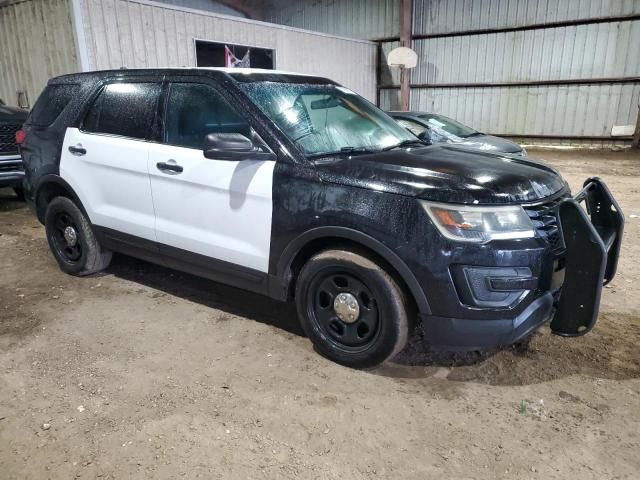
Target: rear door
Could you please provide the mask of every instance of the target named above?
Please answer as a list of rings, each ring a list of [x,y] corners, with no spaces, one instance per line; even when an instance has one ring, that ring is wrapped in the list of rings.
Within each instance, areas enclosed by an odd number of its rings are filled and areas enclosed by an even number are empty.
[[[232,268],[268,271],[272,210],[272,185],[275,162],[254,160],[233,161],[204,158],[203,149],[204,137],[210,133],[240,133],[246,136],[256,136],[242,111],[225,98],[216,84],[207,80],[173,80],[169,86],[162,142],[150,144],[149,169],[156,216],[156,236],[168,263],[172,265],[172,260],[184,262],[200,267],[207,263],[207,258],[222,261],[210,266],[219,269]]]
[[[152,137],[154,120],[161,91],[161,82],[120,81],[104,86],[93,102],[80,128],[69,128],[65,134],[59,173],[76,191],[94,225],[150,240],[155,240],[155,219],[148,171],[149,141]]]

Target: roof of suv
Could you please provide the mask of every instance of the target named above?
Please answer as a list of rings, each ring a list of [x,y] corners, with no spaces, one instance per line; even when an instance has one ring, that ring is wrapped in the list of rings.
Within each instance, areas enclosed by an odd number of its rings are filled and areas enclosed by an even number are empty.
[[[255,75],[263,75],[272,76],[277,75],[301,77],[306,77],[325,80],[328,82],[335,83],[327,79],[322,78],[324,77],[309,74],[277,70],[253,68],[210,67],[171,67],[173,68],[132,69],[124,68],[120,69],[104,70],[67,74],[52,78],[49,83],[72,83],[88,78],[97,79],[108,76],[129,75],[147,75],[178,74],[186,71],[193,72],[206,72],[227,74],[244,75],[250,76]]]

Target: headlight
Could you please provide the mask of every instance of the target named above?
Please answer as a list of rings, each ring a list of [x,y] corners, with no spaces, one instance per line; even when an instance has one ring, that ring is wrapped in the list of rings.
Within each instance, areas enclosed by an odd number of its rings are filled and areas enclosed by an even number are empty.
[[[528,155],[528,153],[524,147],[523,147],[521,152],[521,156],[523,157],[527,157]]]
[[[535,234],[534,227],[529,217],[521,206],[473,206],[451,205],[422,201],[421,204],[439,230],[445,237],[453,240],[480,243],[485,243],[492,240],[505,239],[532,238]]]

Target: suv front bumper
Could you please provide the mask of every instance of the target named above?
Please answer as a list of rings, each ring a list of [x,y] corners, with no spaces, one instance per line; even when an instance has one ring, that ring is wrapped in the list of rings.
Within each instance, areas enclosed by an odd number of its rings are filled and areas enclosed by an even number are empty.
[[[560,275],[565,275],[560,288],[554,282],[548,291],[543,292],[518,313],[511,316],[509,310],[504,310],[504,318],[482,320],[425,315],[420,319],[425,340],[433,348],[447,350],[470,350],[490,348],[512,344],[524,338],[542,325],[550,321],[553,333],[564,336],[578,336],[587,333],[596,324],[602,286],[612,280],[616,272],[624,224],[624,216],[617,203],[604,183],[599,178],[590,178],[585,182],[582,190],[572,198],[566,198],[559,203],[557,212],[562,235],[566,249],[561,258],[564,268]],[[583,201],[586,205],[586,212],[580,205]]]

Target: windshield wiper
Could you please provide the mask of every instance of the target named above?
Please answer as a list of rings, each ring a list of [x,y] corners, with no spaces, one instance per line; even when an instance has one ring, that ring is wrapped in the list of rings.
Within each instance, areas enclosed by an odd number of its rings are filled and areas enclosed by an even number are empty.
[[[307,157],[313,159],[317,158],[333,156],[342,155],[351,155],[366,154],[375,153],[380,150],[375,150],[369,149],[365,147],[343,147],[338,151],[328,152],[324,152],[307,155]]]
[[[350,154],[359,154],[376,153],[376,150],[371,149],[364,147],[342,147],[339,153],[352,155]]]
[[[421,140],[417,139],[411,139],[407,140],[404,140],[396,144],[380,149],[379,151],[387,151],[412,145],[416,144],[427,145],[426,143]]]

